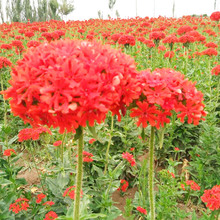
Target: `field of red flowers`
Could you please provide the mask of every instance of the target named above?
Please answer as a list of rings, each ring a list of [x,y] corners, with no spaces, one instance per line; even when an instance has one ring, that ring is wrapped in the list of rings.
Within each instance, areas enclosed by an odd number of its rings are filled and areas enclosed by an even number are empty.
[[[220,211],[220,59],[219,51],[220,35],[220,12],[213,12],[210,17],[199,17],[185,16],[181,18],[169,18],[163,17],[153,18],[113,19],[107,20],[93,19],[86,21],[60,21],[52,20],[44,22],[0,24],[0,78],[1,86],[0,109],[0,220],[41,220],[58,219],[74,220],[95,219],[112,220],[116,219],[139,220],[143,219],[158,220],[183,219],[218,220]]]

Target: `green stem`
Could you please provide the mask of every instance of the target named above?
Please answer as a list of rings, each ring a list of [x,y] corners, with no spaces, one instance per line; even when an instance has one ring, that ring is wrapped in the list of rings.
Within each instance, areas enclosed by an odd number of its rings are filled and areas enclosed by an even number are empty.
[[[150,146],[149,153],[149,178],[149,190],[148,190],[150,202],[150,211],[151,215],[150,219],[153,220],[155,220],[155,207],[154,190],[154,141],[155,131],[153,126],[151,126]]]
[[[61,149],[61,161],[63,165],[64,159],[64,145],[66,134],[66,128],[62,138]]]
[[[32,145],[30,148],[30,152],[33,160],[34,166],[36,170],[37,174],[41,184],[42,189],[45,195],[46,193],[46,192],[42,182],[38,168],[35,160],[34,152],[32,150]],[[36,146],[34,141],[34,149],[36,149]]]
[[[84,128],[80,127],[77,129],[81,129],[81,133],[78,142],[78,156],[77,167],[76,184],[76,194],[74,208],[74,214],[73,219],[75,220],[79,220],[80,212],[80,197],[82,185],[83,171],[83,149],[84,145],[83,140],[83,129]]]
[[[3,97],[4,112],[4,126],[6,129],[7,123],[7,108],[5,99]],[[1,91],[4,91],[4,85],[3,80],[2,73],[0,73],[1,83]],[[8,137],[6,134],[5,140],[6,144],[6,148],[8,149]]]
[[[104,176],[106,174],[108,165],[109,151],[111,143],[112,136],[113,130],[113,125],[114,119],[113,121],[114,117],[112,115],[111,118],[111,128],[110,133],[109,140],[106,152],[106,160],[105,158],[106,164],[105,162]]]

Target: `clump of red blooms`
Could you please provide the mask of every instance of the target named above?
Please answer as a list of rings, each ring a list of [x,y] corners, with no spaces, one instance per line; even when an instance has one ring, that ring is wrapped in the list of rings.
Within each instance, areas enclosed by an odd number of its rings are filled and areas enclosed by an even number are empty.
[[[74,200],[75,198],[75,190],[76,186],[74,185],[75,186],[71,186],[67,188],[63,194],[63,198],[64,197],[68,196],[69,198]],[[81,198],[83,196],[83,192],[81,189]]]
[[[45,206],[51,206],[55,204],[53,201],[46,201],[46,202],[42,204]]]
[[[203,55],[212,56],[217,56],[218,55],[218,51],[216,49],[212,48],[208,48],[200,53]]]
[[[10,66],[12,65],[11,61],[8,59],[4,57],[0,57],[0,70],[5,67]]]
[[[207,207],[211,210],[213,211],[215,210],[219,210],[220,208],[220,185],[216,185],[211,189],[205,190],[203,196],[201,196],[202,201],[205,203],[207,203],[206,206]]]
[[[86,151],[83,151],[83,162],[92,162],[93,161],[92,157],[95,156],[93,154]]]
[[[58,216],[54,211],[49,211],[51,212],[48,212],[45,216],[44,220],[53,220],[59,217]]]
[[[147,215],[147,210],[143,208],[140,206],[138,206],[137,208],[137,212],[138,211],[143,214],[146,215]]]
[[[117,190],[119,191],[126,192],[127,189],[129,185],[128,181],[127,181],[123,179],[120,181],[120,186]]]
[[[97,42],[91,42],[75,40],[64,40],[52,42],[51,44],[44,43],[35,48],[30,48],[23,57],[12,70],[12,78],[10,81],[11,87],[2,93],[6,99],[11,98],[10,103],[11,109],[14,115],[22,118],[25,123],[29,123],[33,126],[40,125],[46,125],[60,128],[60,133],[63,133],[66,128],[68,132],[73,132],[80,126],[86,127],[87,121],[90,126],[94,126],[95,121],[99,123],[103,122],[109,109],[113,114],[117,114],[120,121],[120,110],[125,115],[126,108],[133,100],[138,98],[140,94],[140,86],[136,76],[137,74],[136,67],[133,58],[119,51],[112,48],[108,45],[102,45]]]
[[[170,117],[174,110],[177,114],[177,119],[178,117],[183,124],[186,117],[188,118],[187,122],[190,124],[198,125],[200,120],[205,120],[206,112],[204,111],[203,96],[201,92],[197,90],[194,83],[185,78],[185,76],[179,72],[166,68],[161,69],[157,69],[151,73],[151,72],[147,70],[140,72],[139,79],[142,83],[142,94],[140,98],[136,103],[136,107],[131,109],[131,117],[138,117],[137,127],[142,124],[143,128],[147,127],[148,124],[159,129],[160,127],[164,127],[164,123],[170,123]]]
[[[9,209],[10,210],[13,212],[17,214],[18,213],[23,210],[24,210],[26,211],[29,206],[28,201],[29,203],[29,200],[25,198],[18,198],[14,203],[10,204]]]
[[[167,171],[168,173],[169,174],[173,177],[171,178],[175,178],[175,175],[172,171],[171,173],[169,170]]]
[[[211,71],[212,75],[220,75],[220,65],[218,65],[214,67]]]
[[[41,201],[47,196],[45,194],[41,193],[42,194],[38,194],[37,197],[36,202],[37,204],[41,203]]]
[[[14,155],[16,155],[16,153],[14,149],[8,149],[4,150],[3,156],[4,155],[5,156],[9,156],[7,157]]]
[[[195,182],[192,180],[187,180],[186,183],[186,185],[190,186],[191,189],[195,191],[199,191],[200,190],[200,186]]]
[[[48,133],[48,134],[52,135],[51,131],[48,128],[44,127],[39,127],[35,128],[26,128],[21,130],[18,135],[18,141],[21,142],[25,141],[26,140],[38,140],[40,138],[40,134],[44,133]]]
[[[62,143],[62,141],[60,140],[56,141],[53,143],[53,147],[54,145],[56,147],[61,145]]]
[[[170,59],[174,57],[175,53],[172,51],[168,51],[166,52],[165,52],[164,56],[165,58],[169,58]]]
[[[127,152],[125,152],[122,154],[122,158],[128,161],[131,165],[131,166],[135,166],[136,165],[135,158],[134,160],[133,155]]]
[[[217,12],[213,12],[210,17],[211,20],[215,21],[219,21],[220,19],[220,11],[215,11]]]
[[[134,36],[130,35],[122,35],[118,40],[118,44],[121,44],[125,46],[134,46],[136,42]]]
[[[93,138],[89,140],[90,145],[91,144],[95,142],[97,140]]]

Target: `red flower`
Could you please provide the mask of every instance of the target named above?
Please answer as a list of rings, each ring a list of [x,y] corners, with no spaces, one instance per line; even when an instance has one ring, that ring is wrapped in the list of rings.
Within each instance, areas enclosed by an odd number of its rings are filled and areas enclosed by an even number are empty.
[[[91,144],[97,140],[93,138],[89,140],[90,145]]]
[[[171,58],[175,56],[173,55],[175,55],[173,51],[167,51],[164,55],[165,58]]]
[[[139,97],[141,91],[139,83],[136,78],[137,72],[135,68],[134,60],[127,55],[106,45],[102,45],[96,42],[65,40],[52,42],[51,44],[46,43],[42,44],[35,48],[30,48],[24,56],[22,60],[18,61],[17,65],[12,72],[12,79],[10,82],[12,86],[8,90],[3,92],[6,99],[11,98],[10,103],[11,108],[14,115],[19,116],[27,123],[31,123],[33,126],[38,125],[48,125],[48,127],[59,127],[62,134],[66,128],[68,132],[74,132],[79,125],[85,127],[88,121],[91,127],[96,121],[99,123],[103,122],[109,110],[120,117],[120,110],[124,113],[125,105],[129,105],[135,99]]]
[[[164,32],[158,31],[154,31],[150,33],[149,36],[150,40],[160,40],[164,38],[166,37],[164,36],[166,36]]]
[[[69,196],[69,198],[74,200],[75,198],[75,187],[77,186],[71,186],[67,188],[63,194],[63,197]],[[81,198],[83,194],[83,193],[82,189],[81,192]]]
[[[93,154],[85,151],[83,151],[83,162],[92,162],[93,161],[92,156],[93,158]]]
[[[219,46],[213,42],[209,42],[205,44],[206,47],[211,48],[217,48]]]
[[[45,206],[51,206],[55,204],[53,201],[46,201],[46,202],[42,204]]]
[[[120,181],[121,186],[120,184],[120,187],[116,190],[120,191],[121,189],[122,192],[126,192],[127,189],[129,185],[128,181],[127,181],[123,179]]]
[[[135,158],[134,160],[133,155],[127,152],[126,152],[122,154],[122,158],[127,160],[131,165],[131,166],[135,166],[136,165]]]
[[[4,57],[0,57],[0,70],[5,67],[10,66],[12,65],[11,61]]]
[[[42,199],[43,199],[47,196],[46,195],[42,193],[37,195],[36,203],[39,203],[37,204],[41,203]]]
[[[220,185],[218,185],[214,186],[212,189],[206,190],[205,189],[203,196],[201,196],[202,201],[205,203],[207,203],[206,206],[207,207],[211,210],[213,211],[215,210],[219,210],[220,208]]]
[[[18,141],[21,142],[25,141],[26,140],[38,140],[40,138],[40,134],[43,133],[50,133],[48,134],[52,135],[51,131],[48,128],[44,127],[39,127],[35,128],[26,128],[21,130],[18,135]]]
[[[53,146],[60,146],[62,143],[62,141],[60,140],[56,141],[53,143]]]
[[[53,220],[57,218],[58,218],[58,216],[55,212],[51,211],[49,212],[45,215],[45,216],[44,220]]]
[[[156,106],[150,104],[144,101],[145,102],[142,102],[138,101],[137,103],[138,109],[133,108],[132,110],[131,108],[131,112],[130,116],[133,117],[138,117],[137,127],[138,125],[139,127],[141,123],[142,124],[143,128],[147,127],[149,122],[151,126],[155,126],[156,124],[157,115],[159,111],[157,110]]]
[[[181,188],[185,191],[185,185],[183,184],[181,184]]]
[[[179,151],[180,149],[177,147],[174,148],[175,151]]]
[[[10,210],[15,213],[17,214],[18,213],[23,210],[24,210],[26,211],[29,206],[28,202],[29,200],[25,198],[21,198],[17,199],[14,203],[10,204],[9,209]]]
[[[213,12],[210,17],[211,20],[215,21],[219,21],[220,19],[220,11],[215,11],[217,12]]]
[[[143,214],[146,215],[147,215],[147,213],[146,209],[145,209],[140,206],[137,207],[137,211],[138,211]]]
[[[212,75],[220,75],[220,65],[218,65],[214,67],[211,71]]]
[[[118,40],[118,44],[123,44],[121,45],[130,46],[128,45],[134,46],[135,44],[135,40],[134,36],[130,35],[122,35]]]
[[[218,54],[218,51],[216,49],[212,48],[209,48],[201,52],[202,55],[215,56],[219,55]]]
[[[186,185],[189,185],[191,189],[195,191],[199,191],[200,190],[200,186],[195,182],[192,180],[188,180],[187,182],[186,180]]]
[[[5,156],[10,156],[16,154],[15,150],[13,149],[6,149],[3,154]]]

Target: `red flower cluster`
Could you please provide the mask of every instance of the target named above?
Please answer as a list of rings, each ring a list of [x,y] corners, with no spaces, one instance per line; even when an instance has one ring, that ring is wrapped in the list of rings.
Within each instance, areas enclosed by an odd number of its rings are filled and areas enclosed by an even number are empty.
[[[139,127],[141,123],[143,127],[147,127],[148,123],[152,126],[154,126],[159,130],[160,126],[164,127],[164,123],[170,123],[171,110],[175,110],[178,114],[177,116],[183,124],[185,117],[188,117],[188,123],[191,124],[198,125],[200,120],[204,120],[203,116],[207,115],[204,109],[203,98],[203,94],[195,88],[195,83],[190,82],[188,79],[184,79],[184,75],[171,69],[164,68],[162,69],[157,69],[151,73],[150,71],[143,71],[139,77],[142,85],[142,101],[136,101],[137,108],[131,109],[130,117],[138,117],[137,127],[138,125]]]
[[[199,191],[200,190],[200,186],[195,182],[192,180],[188,180],[187,182],[186,180],[186,185],[189,185],[191,189],[195,191]]]
[[[29,206],[28,202],[29,200],[25,198],[21,198],[17,199],[14,203],[10,204],[9,210],[10,210],[15,213],[17,214],[18,213],[23,210],[24,210],[26,211]]]
[[[211,48],[217,48],[219,46],[213,42],[209,42],[205,44],[206,47]]]
[[[46,201],[46,202],[42,204],[45,206],[51,206],[55,204],[53,201]]]
[[[69,196],[69,198],[74,200],[75,198],[75,190],[76,186],[74,185],[75,186],[71,186],[67,188],[63,194],[63,197]],[[83,194],[83,193],[82,189],[81,192],[81,198]]]
[[[45,216],[44,220],[53,220],[57,218],[58,218],[58,216],[55,212],[51,211],[49,212],[45,215]]]
[[[14,149],[6,149],[3,154],[5,156],[10,156],[17,153],[15,151]]]
[[[218,65],[214,67],[211,71],[212,75],[220,75],[220,65]]]
[[[10,66],[12,65],[11,61],[4,57],[0,57],[0,70],[5,67]]]
[[[210,17],[211,20],[215,21],[219,21],[220,19],[220,11],[215,11],[217,12],[213,12]]]
[[[166,36],[164,32],[160,31],[154,31],[149,34],[149,38],[152,40],[160,40],[164,38],[166,37],[164,36]]]
[[[40,45],[41,43],[41,42],[33,40],[29,41],[28,40],[27,47],[31,48],[29,47],[36,47]]]
[[[127,189],[129,185],[128,181],[127,181],[123,179],[120,181],[120,187],[116,190],[120,191],[121,189],[122,192],[126,192]]]
[[[126,152],[122,154],[122,158],[127,160],[131,165],[131,166],[135,166],[136,165],[135,158],[134,160],[133,155],[127,152]]]
[[[145,209],[140,206],[137,207],[137,211],[138,211],[143,214],[146,215],[147,215],[147,213],[146,209]]]
[[[134,36],[130,35],[122,35],[118,40],[118,44],[123,44],[121,45],[130,46],[128,45],[133,46],[134,46],[136,42],[135,43],[135,39]]]
[[[90,126],[93,126],[95,122],[101,123],[105,118],[106,114],[109,110],[120,117],[119,109],[125,113],[125,105],[129,105],[133,100],[139,97],[141,90],[138,82],[136,78],[137,73],[134,61],[131,57],[117,50],[113,49],[109,46],[94,42],[65,40],[49,43],[51,44],[42,44],[35,48],[30,48],[14,69],[12,73],[11,87],[2,93],[6,99],[11,98],[10,103],[11,108],[14,115],[19,116],[27,123],[34,125],[46,125],[55,127],[59,127],[62,134],[66,128],[68,132],[74,132],[76,128],[80,125],[85,127],[88,120]]]
[[[43,133],[47,133],[51,135],[52,135],[51,131],[48,128],[44,127],[39,127],[35,128],[26,128],[21,130],[18,135],[18,141],[21,142],[25,141],[26,140],[38,140],[40,138],[40,134]]]
[[[207,203],[206,206],[207,207],[211,210],[213,211],[215,210],[219,210],[220,208],[220,185],[218,185],[214,186],[212,189],[206,190],[205,189],[203,196],[201,198],[204,203]]]
[[[164,55],[165,58],[170,58],[170,60],[173,56],[174,58],[174,54],[175,55],[173,51],[167,51]]]
[[[56,141],[53,143],[53,146],[60,146],[62,143],[62,141],[60,140]]]
[[[42,199],[43,199],[47,196],[46,195],[42,193],[37,195],[36,203],[39,203],[37,204],[41,203]]]
[[[182,35],[193,30],[191,26],[185,25],[181,26],[177,31],[178,35]]]
[[[93,161],[92,157],[95,156],[93,154],[86,151],[83,151],[83,162],[92,162]]]
[[[209,48],[201,52],[202,55],[215,56],[219,55],[218,54],[218,51],[216,49],[212,48]]]

